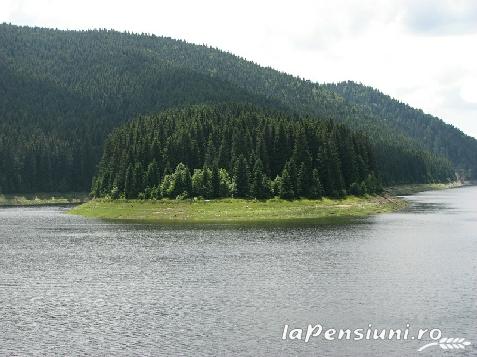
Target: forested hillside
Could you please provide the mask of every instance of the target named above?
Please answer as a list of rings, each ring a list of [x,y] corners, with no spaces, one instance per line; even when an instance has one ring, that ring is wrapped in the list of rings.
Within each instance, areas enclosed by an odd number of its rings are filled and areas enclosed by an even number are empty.
[[[239,102],[326,120],[331,119],[345,123],[349,127],[369,134],[376,157],[377,170],[385,184],[434,180],[450,168],[448,162],[423,150],[415,140],[400,128],[391,125],[366,105],[353,104],[329,88],[260,66],[219,50],[156,36],[130,34],[104,30],[75,32],[22,27],[2,24],[0,28],[0,166],[0,192],[69,191],[88,190],[100,158],[105,138],[111,130],[126,121],[143,114],[152,114],[168,108],[201,103]],[[468,154],[462,162],[453,162],[460,167],[469,168],[473,159]],[[439,153],[455,144],[442,140]],[[412,168],[422,164],[426,166],[425,174]]]
[[[130,50],[119,43],[110,46],[102,40],[103,33],[95,32],[70,35],[66,33],[0,25],[0,125],[0,192],[15,192],[88,191],[100,157],[105,137],[117,125],[142,113],[152,113],[171,107],[196,103],[212,103],[231,101],[257,104],[287,110],[280,103],[252,94],[227,82],[189,70],[176,68],[164,61],[154,61],[141,54],[141,50]]]
[[[456,128],[433,116],[425,113],[421,110],[415,109],[404,103],[398,101],[382,93],[376,89],[353,82],[343,82],[336,84],[330,84],[325,86],[343,97],[349,102],[360,105],[370,109],[376,116],[387,122],[389,126],[411,138],[423,148],[448,158],[454,163],[457,169],[461,170],[472,169],[477,171],[477,140],[465,134]]]

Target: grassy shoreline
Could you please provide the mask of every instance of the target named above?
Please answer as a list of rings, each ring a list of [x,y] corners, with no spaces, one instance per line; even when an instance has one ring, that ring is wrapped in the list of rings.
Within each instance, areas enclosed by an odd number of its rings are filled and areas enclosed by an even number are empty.
[[[90,200],[87,193],[45,193],[6,195],[0,194],[0,207],[54,205],[70,204],[77,205],[67,213],[93,218],[128,221],[137,221],[155,223],[231,223],[304,222],[327,222],[356,217],[361,217],[398,210],[407,206],[406,201],[395,196],[411,195],[423,191],[447,189],[462,186],[459,182],[448,184],[425,184],[403,185],[386,188],[383,196],[348,197],[337,200],[333,199],[311,200],[306,199],[291,201],[282,200],[277,198],[263,201],[236,199],[202,200],[110,200],[97,199]]]
[[[399,198],[387,196],[376,196],[356,197],[350,196],[342,199],[334,200],[326,198],[321,200],[301,200],[289,201],[278,199],[274,199],[263,201],[237,199],[201,200],[160,200],[156,201],[126,200],[94,200],[72,209],[68,213],[88,217],[115,220],[166,223],[252,223],[282,221],[325,221],[330,219],[359,217],[402,209],[406,206],[406,202]]]
[[[387,188],[382,196],[347,197],[342,199],[334,199],[310,200],[304,199],[292,201],[281,200],[277,198],[263,201],[236,199],[202,200],[114,200],[94,199],[69,211],[70,214],[93,218],[131,222],[168,223],[192,223],[220,224],[237,223],[303,222],[324,223],[356,217],[361,217],[403,209],[409,204],[397,195],[408,195],[423,191],[445,189],[462,186],[458,183],[445,184],[405,185]]]
[[[44,193],[22,194],[0,194],[0,207],[19,206],[32,206],[51,205],[74,204],[81,204],[89,201],[89,197],[88,193],[74,192],[69,193]]]

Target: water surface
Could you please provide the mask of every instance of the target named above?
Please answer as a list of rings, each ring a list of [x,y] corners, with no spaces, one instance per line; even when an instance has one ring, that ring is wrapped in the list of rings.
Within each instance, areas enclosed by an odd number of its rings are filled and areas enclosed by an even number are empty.
[[[112,223],[66,215],[64,207],[0,208],[0,355],[187,356],[292,356],[414,356],[423,341],[325,341],[320,337],[309,342],[281,340],[284,324],[304,328],[309,324],[321,324],[327,328],[366,328],[369,324],[382,328],[404,328],[407,322],[414,328],[440,328],[445,337],[464,337],[475,344],[462,351],[445,352],[438,347],[430,348],[418,355],[438,356],[443,355],[476,356],[477,338],[477,186],[425,193],[407,198],[413,203],[405,211],[356,220],[348,224],[295,227],[224,227],[210,226],[199,228]]]

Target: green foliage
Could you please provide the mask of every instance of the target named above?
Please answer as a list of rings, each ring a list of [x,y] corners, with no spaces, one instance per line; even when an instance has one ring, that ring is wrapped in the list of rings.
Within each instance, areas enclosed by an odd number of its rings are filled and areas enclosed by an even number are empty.
[[[317,167],[325,195],[339,195],[354,182],[362,182],[371,171],[385,184],[447,181],[454,176],[453,166],[443,156],[451,159],[455,167],[465,172],[477,168],[476,141],[436,119],[360,88],[349,90],[350,85],[324,86],[266,68],[219,50],[162,37],[121,33],[114,31],[60,31],[0,24],[0,192],[69,191],[91,190],[94,196],[110,195],[113,184],[126,196],[135,197],[147,189],[151,197],[160,198],[164,179],[180,161],[192,170],[215,165],[233,174],[232,161],[243,155],[250,170],[260,158],[267,178],[280,175],[286,162],[293,156],[296,164],[299,196],[309,195],[303,182],[309,175],[299,175],[302,161],[308,171]],[[280,120],[283,114],[274,115],[273,125],[259,118],[260,125],[249,125],[255,118],[228,120],[221,129],[202,126],[198,118],[181,113],[179,126],[168,120],[168,126],[159,124],[146,130],[130,127],[143,137],[124,136],[121,143],[125,151],[104,143],[111,131],[132,118],[176,107],[226,102],[246,103],[287,113],[287,120]],[[322,118],[344,123],[355,131],[370,136],[371,143],[357,134],[351,137],[348,129],[311,118]],[[114,156],[115,162],[101,164],[97,167],[101,156]],[[185,121],[192,126],[189,132],[182,131]],[[97,178],[91,187],[91,178],[96,174]]]
[[[211,171],[210,181],[211,191],[211,198],[216,198],[221,197],[221,179],[219,170],[217,165],[215,163]],[[222,197],[226,197],[229,195],[227,194]]]
[[[349,191],[350,194],[356,196],[361,196],[363,193],[361,189],[361,186],[357,183],[355,182],[351,184]]]
[[[348,150],[355,160],[348,162],[360,182],[368,180],[369,172],[373,172],[374,164],[367,154],[371,146],[364,137],[331,122],[307,118],[294,118],[279,112],[261,110],[253,106],[228,104],[224,105],[195,106],[165,111],[153,116],[139,118],[115,130],[106,143],[103,156],[98,169],[98,174],[93,183],[93,194],[98,198],[110,193],[114,184],[122,191],[119,181],[124,180],[124,197],[135,198],[142,192],[146,198],[202,197],[206,199],[231,196],[264,199],[275,195],[289,200],[301,197],[316,198],[332,194],[343,195],[342,169],[344,165],[339,154],[339,142],[330,139],[337,132],[350,143]],[[159,162],[165,166],[164,171],[169,172],[168,165],[176,166],[175,171],[164,176],[161,182],[155,181],[162,169]],[[298,140],[304,141],[303,136],[306,131],[308,141],[314,145],[297,144]],[[290,143],[296,148],[291,151],[280,150],[279,147],[290,147]],[[154,149],[158,142],[166,143],[164,148]],[[234,140],[233,150],[224,150]],[[375,188],[379,180],[372,175]],[[327,182],[328,192],[322,185],[323,180]],[[195,147],[193,155],[186,147]],[[212,168],[205,166],[208,161],[213,163]],[[224,166],[219,169],[217,163],[222,161]],[[218,150],[211,150],[210,146],[216,146]],[[272,182],[269,177],[277,177]]]
[[[221,169],[219,170],[220,182],[219,197],[230,197],[235,188],[234,189],[234,184],[226,169]]]
[[[318,199],[322,198],[324,193],[323,190],[319,176],[319,173],[317,169],[314,169],[312,173],[312,177],[310,193],[310,198]]]
[[[164,179],[162,186],[162,196],[169,198],[175,198],[179,197],[184,198],[191,196],[192,192],[192,180],[189,168],[181,162],[177,166],[174,173],[166,176]],[[141,190],[141,188],[138,189]]]
[[[233,170],[233,177],[235,185],[234,197],[243,198],[248,197],[250,193],[249,186],[249,180],[250,174],[248,165],[242,153],[238,158],[235,162]]]
[[[294,162],[291,160],[286,163],[286,164],[282,172],[280,186],[280,198],[285,199],[294,199],[296,196],[295,188],[296,184],[296,177],[294,165]]]
[[[258,199],[263,199],[271,197],[271,192],[269,180],[265,174],[262,162],[260,159],[256,160],[252,175],[250,191],[250,195]]]
[[[393,133],[397,138],[404,137],[412,139],[415,148],[424,149],[436,155],[448,158],[458,170],[466,176],[470,176],[470,172],[473,168],[477,168],[477,141],[454,127],[431,115],[425,113],[390,97],[373,88],[352,82],[342,82],[342,83],[326,85],[326,88],[333,91],[351,103],[366,107],[371,114],[376,118],[376,123],[382,125],[389,134],[381,132],[373,137],[380,147],[384,146],[382,141],[394,141],[396,145],[398,140],[394,140],[389,136]],[[383,156],[378,159],[392,161],[395,157]],[[411,181],[417,179],[421,181],[426,180],[417,174]],[[433,162],[434,158],[426,158],[426,162]],[[437,161],[435,165],[444,164]]]
[[[212,185],[212,171],[207,168],[202,169],[195,169],[192,178],[192,195],[198,197],[207,198],[212,198],[214,197]],[[218,183],[220,183],[218,175],[218,170],[217,172],[217,177]],[[217,194],[219,190],[217,187]]]
[[[280,196],[281,181],[282,181],[281,177],[280,176],[276,176],[276,178],[272,181],[271,182],[271,192],[273,196]]]

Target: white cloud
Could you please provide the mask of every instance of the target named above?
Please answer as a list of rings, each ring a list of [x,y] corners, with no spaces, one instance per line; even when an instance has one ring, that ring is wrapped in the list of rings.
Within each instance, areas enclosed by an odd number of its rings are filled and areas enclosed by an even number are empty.
[[[397,98],[439,116],[477,138],[476,104],[477,52],[477,4],[474,0],[341,0],[251,1],[232,2],[212,0],[195,1],[191,0],[161,1],[138,0],[134,1],[112,0],[0,0],[0,20],[20,24],[73,29],[104,28],[153,33],[182,39],[199,44],[205,43],[234,53],[264,65],[320,82],[338,81],[350,79],[374,86]]]
[[[477,3],[473,0],[424,0],[416,1],[408,0],[409,2],[403,17],[404,22],[409,28],[412,31],[430,35],[446,35],[468,33],[472,33],[477,31]]]
[[[477,76],[472,77],[474,78],[467,78],[463,80],[462,85],[460,89],[460,95],[463,100],[469,103],[470,103],[474,104],[477,108]]]

